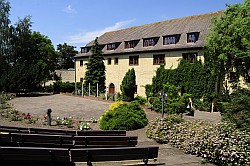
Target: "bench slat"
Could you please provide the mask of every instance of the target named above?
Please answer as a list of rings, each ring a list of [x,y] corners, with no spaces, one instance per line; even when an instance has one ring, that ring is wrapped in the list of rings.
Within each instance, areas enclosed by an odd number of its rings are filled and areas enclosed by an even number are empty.
[[[71,152],[71,161],[76,162],[91,161],[91,162],[104,161],[116,161],[127,160],[146,159],[153,159],[158,157],[158,149],[160,148],[152,146],[154,147],[134,147],[114,148],[110,148],[106,149],[104,148],[84,149],[72,149]],[[88,160],[86,161],[86,157]]]
[[[0,131],[15,133],[24,133],[39,134],[43,134],[62,135],[68,135],[91,136],[103,136],[107,135],[114,136],[126,136],[126,131],[124,130],[91,130],[87,131],[75,130],[70,130],[56,129],[38,128],[27,128],[23,127],[5,126],[0,126]]]

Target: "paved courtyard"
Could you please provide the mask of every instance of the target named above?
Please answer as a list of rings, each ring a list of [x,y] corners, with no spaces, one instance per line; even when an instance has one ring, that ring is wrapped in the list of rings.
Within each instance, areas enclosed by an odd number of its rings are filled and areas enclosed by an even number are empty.
[[[110,103],[97,101],[93,100],[89,100],[79,97],[74,97],[66,95],[57,94],[55,95],[47,95],[35,97],[20,97],[14,98],[11,102],[16,109],[20,111],[25,113],[29,113],[32,115],[36,115],[38,116],[45,115],[48,108],[52,108],[52,117],[67,117],[71,116],[75,118],[79,117],[88,120],[91,118],[99,118],[103,113],[105,109],[106,111],[109,107]]]
[[[89,119],[93,117],[97,119],[102,115],[104,110],[108,109],[110,103],[105,102],[86,99],[86,98],[58,94],[56,95],[48,95],[36,97],[18,97],[10,101],[16,109],[22,112],[29,113],[39,116],[44,115],[47,109],[50,108],[52,109],[52,117],[65,117],[72,116],[75,118],[79,117],[80,118]],[[168,144],[158,144],[154,141],[147,138],[145,132],[146,128],[145,128],[128,132],[128,135],[138,136],[138,146],[142,146],[155,145],[159,146],[159,154],[158,158],[157,163],[163,163],[169,166],[178,166],[182,165],[189,166],[197,166],[202,165],[200,162],[201,158],[191,155],[186,154],[179,149],[175,148]],[[94,163],[94,165],[100,165],[104,166],[113,165],[126,165],[138,163],[138,161],[133,162],[127,161],[129,162],[114,162]],[[146,113],[149,120],[155,119],[156,117],[160,117],[162,115],[149,110],[146,110]],[[81,166],[86,165],[86,163],[77,163],[76,166]],[[211,164],[207,164],[207,166],[211,166]]]

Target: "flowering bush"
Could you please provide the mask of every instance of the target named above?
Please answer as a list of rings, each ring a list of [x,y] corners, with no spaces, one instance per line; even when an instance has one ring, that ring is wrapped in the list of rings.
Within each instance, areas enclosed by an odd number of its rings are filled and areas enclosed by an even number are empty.
[[[79,129],[82,130],[89,130],[90,128],[90,124],[87,122],[84,121],[80,123]]]
[[[153,138],[159,142],[168,143],[168,142],[179,148],[183,149],[185,153],[193,154],[204,158],[208,161],[220,165],[250,165],[250,136],[248,132],[244,131],[237,130],[235,125],[230,123],[213,123],[205,121],[184,121],[177,123],[172,124],[170,118],[169,122],[165,122],[162,120],[156,120],[151,122],[147,130],[147,134],[149,138]]]
[[[158,142],[161,143],[168,143],[169,141],[169,135],[168,135],[171,128],[174,124],[179,123],[183,121],[183,119],[181,115],[169,115],[164,118],[165,119],[157,118],[156,120],[152,120],[149,124],[146,131],[146,134],[149,138],[154,139]]]
[[[65,117],[61,119],[62,118],[58,117],[56,119],[56,124],[59,125],[65,125],[70,128],[73,127],[73,118],[71,117]]]
[[[26,123],[31,124],[35,124],[37,122],[38,118],[36,117],[31,116],[30,113],[25,114],[27,113],[23,113],[22,115],[24,120],[25,120]]]

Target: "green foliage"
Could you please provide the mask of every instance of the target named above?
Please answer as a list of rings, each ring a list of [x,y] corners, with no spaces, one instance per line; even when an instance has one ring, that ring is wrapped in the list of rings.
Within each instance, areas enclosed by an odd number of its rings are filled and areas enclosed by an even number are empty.
[[[11,91],[15,92],[22,89],[29,90],[33,90],[40,84],[46,81],[51,78],[51,72],[55,71],[56,57],[57,55],[52,44],[51,40],[37,32],[32,32],[31,29],[32,24],[29,16],[23,19],[19,19],[15,25],[8,25],[8,19],[9,13],[8,5],[4,6],[4,1],[0,1],[1,10],[1,14],[5,15],[2,21],[6,21],[0,25],[4,25],[4,27],[1,26],[0,32],[4,32],[8,31],[1,40],[0,43],[5,43],[5,45],[1,47],[2,52],[0,56],[1,64],[0,71],[0,90]],[[2,10],[2,6],[4,9],[6,6],[6,9]],[[3,41],[6,40],[7,42]]]
[[[146,133],[148,137],[154,139],[159,142],[164,143],[170,143],[178,148],[182,149],[186,153],[191,154],[202,157],[209,162],[224,166],[231,165],[250,165],[250,153],[249,155],[250,145],[249,147],[250,137],[249,132],[237,130],[233,124],[227,123],[215,123],[204,121],[183,121],[179,120],[173,121],[177,118],[170,118],[162,120],[157,119],[149,123],[148,128]]]
[[[132,102],[129,104],[118,104],[119,106],[112,109],[107,110],[101,117],[100,120],[100,128],[104,130],[133,130],[141,128],[147,125],[148,121],[145,113],[138,102]]]
[[[51,90],[51,88],[52,88],[54,92],[60,92],[67,93],[65,92],[72,93],[75,89],[75,83],[64,82],[58,81],[54,83],[53,86],[49,86],[46,88],[45,89]]]
[[[122,81],[122,83],[120,87],[120,90],[121,88],[123,100],[128,101],[132,101],[134,100],[134,96],[136,88],[136,79],[135,72],[134,68],[130,69],[129,69],[127,73],[125,75]]]
[[[139,102],[141,106],[142,105],[145,105],[147,103],[147,99],[145,97],[139,96],[137,95],[134,99],[134,100]]]
[[[76,47],[68,45],[66,44],[68,43],[63,43],[65,44],[61,44],[57,45],[57,50],[59,54],[58,62],[59,64],[58,68],[61,69],[65,69],[74,68],[74,57],[77,53],[77,51],[75,49]]]
[[[163,85],[163,91],[167,93],[167,97],[164,102],[164,112],[169,114],[173,114],[177,113],[177,114],[186,112],[189,99],[192,96],[189,94],[184,93],[182,96],[179,93],[179,88],[175,86],[168,83],[167,83]],[[161,112],[162,110],[162,101],[160,100],[161,96],[158,97],[160,98],[154,98],[152,105],[152,108],[157,112]]]
[[[224,120],[231,122],[236,124],[237,128],[241,128],[239,129],[250,131],[250,90],[246,89],[239,89],[235,91],[230,95],[230,101],[226,103],[223,104],[221,112],[222,112],[222,116]]]
[[[210,70],[200,61],[195,61],[194,63],[190,63],[182,59],[176,69],[165,69],[164,66],[160,66],[157,70],[155,75],[152,80],[152,85],[145,86],[148,97],[152,96],[157,97],[158,92],[159,92],[164,88],[164,84],[171,84],[176,86],[180,88],[172,89],[172,92],[168,92],[168,88],[163,91],[170,94],[174,92],[176,97],[179,91],[183,97],[180,101],[186,102],[190,95],[183,95],[186,94],[192,94],[192,101],[198,101],[202,98],[204,98],[203,103],[211,102],[212,98],[216,97],[215,88],[215,80],[212,76]],[[183,108],[181,103],[174,102],[175,99],[170,97],[170,101],[168,105],[172,105],[172,108],[176,107],[176,108],[180,107]],[[155,101],[155,110],[159,112],[160,104],[157,104],[157,101]],[[202,107],[208,109],[211,107]],[[197,103],[193,102],[194,106]],[[175,112],[170,110],[169,110],[169,112]]]
[[[153,97],[152,85],[148,84],[146,84],[145,87],[145,93],[147,97],[147,99],[151,97]]]
[[[98,38],[96,38],[92,47],[91,48],[92,55],[90,57],[87,64],[86,63],[87,67],[84,79],[85,83],[85,86],[88,87],[90,82],[92,92],[93,91],[96,92],[96,86],[98,82],[99,90],[102,93],[106,92],[105,91],[105,81],[106,79],[105,74],[105,70],[104,59],[102,51],[100,46],[98,42]]]
[[[228,7],[224,13],[218,18],[213,20],[213,27],[207,38],[206,42],[207,54],[205,57],[205,61],[208,63],[213,75],[215,76],[217,83],[217,89],[219,93],[223,93],[223,82],[225,86],[225,79],[228,75],[230,71],[236,71],[236,78],[233,83],[237,83],[239,81],[239,77],[242,76],[247,81],[249,81],[250,59],[250,5],[249,0],[245,0],[243,4],[236,4]]]

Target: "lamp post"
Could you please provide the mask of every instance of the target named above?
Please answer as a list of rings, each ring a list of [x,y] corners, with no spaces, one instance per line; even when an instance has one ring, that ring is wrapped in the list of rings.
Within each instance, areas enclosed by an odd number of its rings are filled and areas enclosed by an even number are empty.
[[[163,90],[158,93],[160,95],[162,103],[162,118],[164,118],[164,101],[167,100],[168,94],[167,96],[167,92],[166,94]]]

